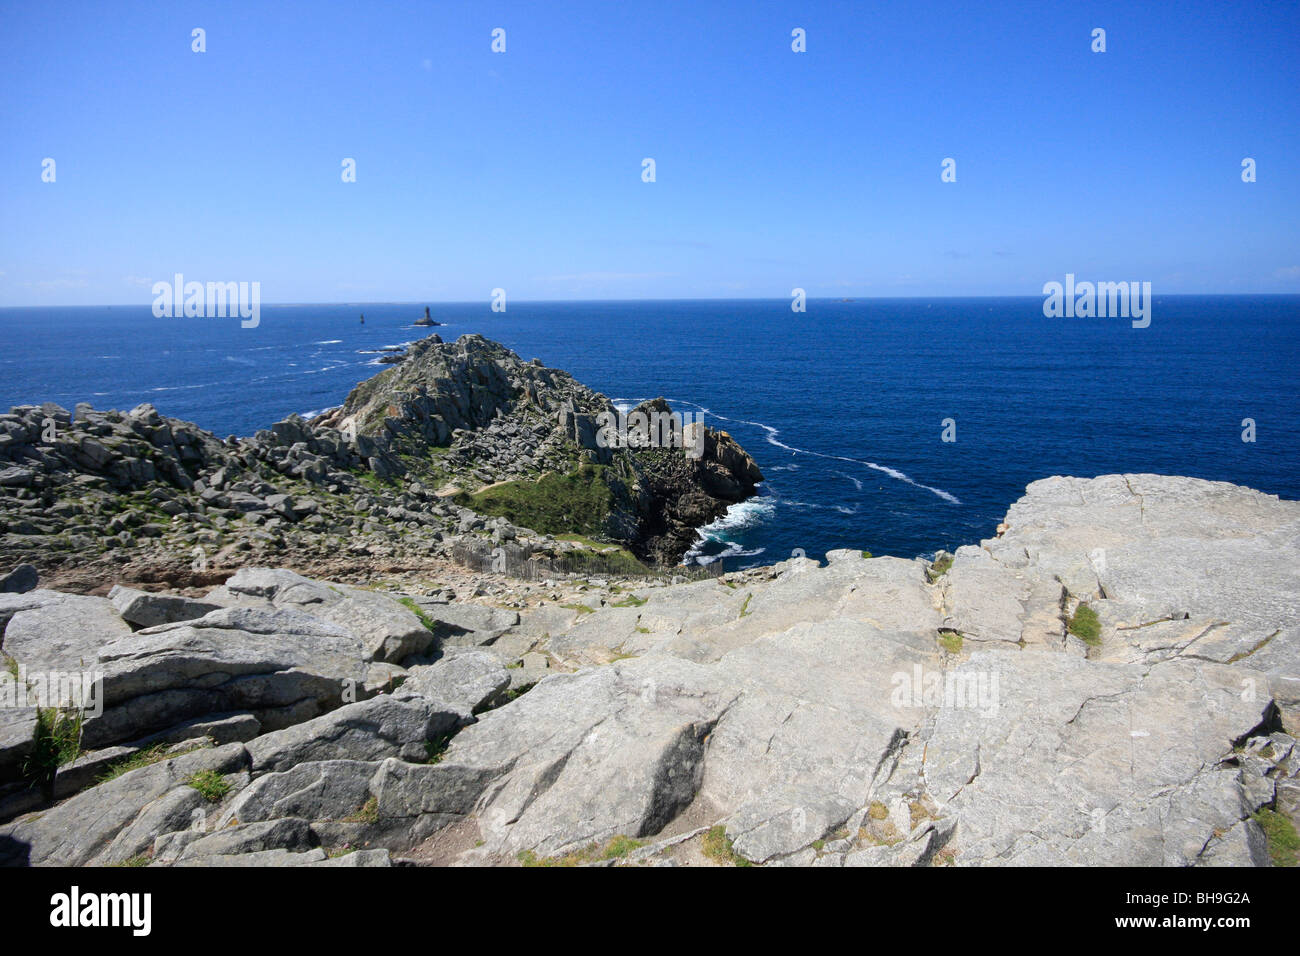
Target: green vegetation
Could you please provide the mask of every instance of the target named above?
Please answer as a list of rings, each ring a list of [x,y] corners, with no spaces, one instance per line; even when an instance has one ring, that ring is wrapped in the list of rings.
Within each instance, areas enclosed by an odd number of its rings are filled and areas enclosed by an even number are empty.
[[[881,801],[872,801],[868,809],[868,816],[873,820],[881,821],[888,818],[889,814],[888,808]]]
[[[873,557],[872,553],[868,550],[863,549],[861,553],[862,559],[872,559]]]
[[[594,842],[578,850],[556,857],[539,857],[534,851],[528,850],[520,852],[516,857],[523,867],[573,867],[600,861],[625,858],[634,850],[644,845],[641,841],[622,835],[616,835],[603,847]]]
[[[752,862],[735,853],[733,849],[733,841],[727,837],[725,825],[716,825],[704,834],[702,842],[702,852],[708,858],[718,863],[744,867],[752,866]]]
[[[24,769],[25,775],[39,784],[47,801],[53,799],[55,780],[59,767],[71,762],[79,756],[83,721],[82,711],[51,707],[38,709],[36,713],[37,722],[33,737],[34,743],[33,750],[25,762]]]
[[[500,706],[510,703],[530,690],[536,685],[536,682],[531,682],[509,690],[505,693],[503,702]]]
[[[398,599],[400,603],[409,609],[420,621],[423,626],[428,630],[432,632],[436,632],[438,622],[434,621],[411,597],[403,597]]]
[[[642,606],[647,603],[647,599],[638,597],[634,594],[629,594],[624,600],[611,603],[610,607],[637,607]]]
[[[953,631],[941,631],[938,638],[939,643],[948,653],[957,654],[961,652],[963,644],[963,637],[959,632]]]
[[[3,660],[5,668],[15,681],[19,678],[19,666],[16,659],[0,651],[0,656]]]
[[[557,560],[564,569],[582,574],[606,574],[645,575],[650,570],[629,551],[623,548],[612,548],[605,545],[604,550],[596,551],[577,549],[564,551],[559,554]]]
[[[1101,628],[1099,619],[1095,611],[1088,604],[1080,604],[1068,622],[1068,631],[1079,638],[1090,646],[1099,646],[1101,642],[1100,638]]]
[[[116,863],[110,864],[110,866],[131,868],[148,866],[152,861],[152,857],[142,854],[137,855]]]
[[[368,470],[362,469],[355,473],[360,484],[369,490],[376,492],[383,492],[391,490],[395,483],[392,479],[386,480],[380,478],[372,472]]]
[[[215,770],[209,769],[199,771],[190,776],[186,783],[197,791],[209,802],[217,802],[231,791],[232,785],[222,774]]]
[[[443,759],[451,743],[452,735],[446,734],[436,739],[426,741],[425,745],[426,757],[426,763],[431,764],[437,764]]]
[[[642,846],[642,842],[624,835],[618,835],[613,838],[605,848],[602,854],[602,859],[608,859],[623,858],[627,856],[634,850]]]
[[[748,593],[746,596],[741,608],[739,616],[742,618],[750,613],[748,609],[753,596],[753,593]]]
[[[360,823],[373,824],[378,822],[379,818],[377,798],[373,796],[368,799],[356,813],[344,818],[342,822],[353,823]]]
[[[575,611],[580,614],[587,614],[594,613],[593,609],[588,605],[580,603],[561,604],[563,608]]]
[[[482,514],[506,517],[511,523],[544,533],[594,535],[602,532],[613,505],[613,494],[604,476],[605,465],[583,464],[564,476],[549,471],[535,481],[517,480],[490,486],[472,494],[462,493],[456,496],[457,502]]]
[[[158,744],[111,762],[99,778],[100,783],[107,782],[133,770],[194,751],[203,745],[199,744],[173,753],[168,753],[169,744]]]
[[[928,571],[928,578],[932,582],[946,574],[951,568],[954,560],[952,554],[947,554],[933,563]]]
[[[1264,808],[1254,813],[1254,819],[1262,828],[1267,839],[1269,852],[1273,865],[1277,867],[1294,867],[1300,864],[1300,837],[1291,821],[1285,816],[1272,809]]]

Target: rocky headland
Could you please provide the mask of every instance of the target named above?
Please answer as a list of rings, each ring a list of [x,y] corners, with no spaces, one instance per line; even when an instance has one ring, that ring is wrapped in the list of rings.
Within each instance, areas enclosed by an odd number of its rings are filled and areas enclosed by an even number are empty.
[[[102,674],[102,708],[74,728],[33,707],[0,709],[0,860],[12,865],[788,865],[833,866],[1016,865],[1268,866],[1295,863],[1300,791],[1300,504],[1230,484],[1140,474],[1038,480],[1011,506],[998,536],[928,561],[866,556],[855,548],[678,585],[642,576],[572,576],[523,584],[489,570],[451,579],[427,568],[360,586],[315,580],[290,570],[246,565],[205,589],[163,594],[122,587],[101,598],[38,587],[28,569],[0,597],[1,693],[32,674],[90,670]],[[448,421],[430,391],[383,415],[397,425],[374,457],[404,464],[402,442]],[[466,405],[449,435],[453,449],[483,432],[484,416]],[[327,425],[376,413],[363,385]],[[566,453],[539,430],[534,462]]]
[[[448,343],[431,334],[395,357],[390,367],[357,386],[340,407],[309,421],[293,415],[248,438],[220,438],[194,424],[165,417],[148,403],[126,412],[44,405],[15,407],[0,417],[0,567],[30,562],[56,587],[101,593],[120,581],[203,587],[249,565],[291,565],[309,573],[360,580],[379,573],[425,568],[475,550],[485,554],[505,545],[542,560],[574,552],[594,567],[673,566],[695,540],[697,530],[752,494],[763,476],[750,456],[726,433],[704,428],[696,457],[672,447],[610,447],[599,439],[597,419],[614,406],[566,373],[529,361],[475,334]]]

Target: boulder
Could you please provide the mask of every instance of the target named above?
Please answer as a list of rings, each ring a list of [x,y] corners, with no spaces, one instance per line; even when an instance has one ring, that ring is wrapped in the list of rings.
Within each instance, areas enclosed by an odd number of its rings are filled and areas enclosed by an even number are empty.
[[[161,595],[115,585],[108,594],[108,599],[124,620],[131,624],[144,628],[160,625],[194,620],[219,609],[220,605],[177,596]]]
[[[249,568],[240,570],[225,583],[224,593],[229,601],[242,604],[268,604],[273,608],[298,610],[348,629],[362,640],[370,660],[397,662],[413,654],[422,654],[434,644],[434,636],[411,610],[389,595],[350,586],[320,583],[282,569]]]
[[[247,744],[254,773],[287,770],[302,763],[330,760],[377,761],[390,756],[411,760],[427,758],[429,743],[441,738],[459,726],[463,719],[460,713],[449,706],[414,696],[399,699],[382,694],[368,700],[347,705],[315,719],[258,737]]]
[[[22,564],[0,579],[0,593],[9,593],[22,594],[34,590],[39,584],[39,574],[31,564]]]
[[[399,696],[414,694],[432,701],[437,701],[467,717],[504,702],[511,683],[511,674],[495,654],[476,648],[448,647],[434,664],[411,666],[398,692]]]
[[[0,828],[0,865],[49,865],[74,866],[87,863],[109,847],[110,843],[159,801],[176,791],[180,792],[172,798],[179,806],[169,807],[166,816],[173,821],[187,815],[198,792],[186,782],[202,770],[231,775],[246,767],[248,756],[241,743],[218,748],[200,750],[133,770],[81,793],[41,813],[29,815]],[[151,839],[158,831],[141,828]]]

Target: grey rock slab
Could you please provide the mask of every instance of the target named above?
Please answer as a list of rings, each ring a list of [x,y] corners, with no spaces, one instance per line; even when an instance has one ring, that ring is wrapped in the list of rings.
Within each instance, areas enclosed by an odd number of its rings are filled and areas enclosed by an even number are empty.
[[[185,781],[201,770],[211,770],[224,774],[238,772],[247,764],[247,752],[238,743],[219,748],[208,748],[136,769],[81,793],[45,811],[20,819],[0,828],[0,850],[7,851],[0,864],[17,865],[80,865],[92,859],[152,804],[174,789],[187,786]]]
[[[1024,575],[997,563],[985,552],[975,548],[958,548],[950,569],[941,580],[946,611],[943,627],[959,632],[964,640],[1018,643],[1021,639],[1031,585]]]
[[[401,696],[416,694],[466,714],[474,714],[503,702],[505,693],[511,685],[511,675],[494,653],[475,648],[447,647],[439,660],[432,664],[411,667],[397,694]]]
[[[6,654],[15,659],[30,672],[80,672],[95,669],[101,649],[115,641],[132,637],[132,631],[107,599],[39,590],[20,596],[15,600],[31,602],[27,608],[14,612],[4,629],[3,648]]]
[[[467,603],[439,603],[415,596],[414,601],[436,623],[435,632],[444,645],[469,646],[491,644],[507,630],[520,622],[519,612],[512,610]]]
[[[108,599],[125,621],[140,627],[147,627],[197,619],[219,608],[218,604],[199,601],[183,597],[157,594],[124,587],[117,585],[109,592]]]
[[[371,660],[398,662],[409,655],[424,653],[434,642],[434,636],[413,612],[391,595],[346,585],[321,583],[283,569],[247,568],[239,571],[228,580],[224,587],[231,600],[240,603],[266,603],[276,608],[295,609],[346,628],[360,637]],[[220,595],[215,592],[208,597],[219,600]]]
[[[1270,705],[1262,695],[1243,701],[1237,669],[1196,661],[1174,660],[1149,667],[1098,663],[1047,653],[1003,654],[984,652],[959,665],[958,672],[989,671],[998,675],[999,708],[940,707],[926,745],[925,784],[931,797],[959,820],[962,835],[959,861],[1050,864],[1066,863],[1160,865],[1191,862],[1216,828],[1245,814],[1244,792],[1232,770],[1214,769],[1238,739],[1262,721]],[[1204,792],[1220,795],[1199,811],[1191,795]]]
[[[309,820],[341,820],[359,813],[371,797],[370,782],[378,767],[377,763],[351,760],[327,760],[299,764],[284,771],[268,773],[258,777],[226,806],[215,825],[218,830],[233,822],[246,823],[293,816]]]
[[[156,864],[183,867],[295,867],[324,863],[328,860],[325,852],[318,847],[310,850],[299,852],[277,849],[273,849],[226,855],[221,854],[207,856],[187,857],[168,864]]]
[[[23,594],[36,589],[39,583],[39,574],[31,564],[21,564],[0,579],[0,593],[6,593]]]
[[[389,850],[380,848],[352,851],[339,856],[307,863],[301,865],[312,867],[347,868],[362,867],[366,868],[381,867],[389,867],[393,866]]]
[[[551,676],[507,706],[489,712],[457,736],[437,769],[445,773],[475,770],[500,777],[488,787],[476,812],[490,850],[511,855],[527,849],[546,856],[621,834],[637,837],[656,833],[691,802],[698,789],[707,737],[733,696],[700,665],[670,659],[632,660],[581,672]]]
[[[382,695],[365,701],[349,704],[309,721],[258,737],[247,744],[254,773],[287,770],[298,764],[328,760],[378,761],[391,756],[411,760],[427,757],[426,743],[441,737],[458,726],[464,717],[453,707],[412,695],[401,699]]]
[[[300,818],[288,817],[273,820],[229,826],[207,833],[200,831],[183,831],[159,837],[155,844],[154,861],[165,862],[209,856],[224,856],[268,850],[304,851],[312,849],[312,836],[308,821]]]
[[[105,721],[117,721],[117,738],[134,737],[212,712],[251,711],[270,729],[275,729],[277,709],[295,707],[291,723],[314,716],[342,702],[345,691],[365,684],[369,668],[365,647],[352,631],[296,611],[224,607],[195,621],[148,628],[102,645],[96,663],[104,674]],[[170,691],[179,701],[159,713],[159,694]]]

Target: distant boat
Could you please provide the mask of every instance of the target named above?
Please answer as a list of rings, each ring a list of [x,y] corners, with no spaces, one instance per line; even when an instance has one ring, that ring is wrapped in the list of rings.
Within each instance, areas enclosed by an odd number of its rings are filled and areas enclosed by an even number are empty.
[[[413,324],[416,326],[426,327],[433,326],[437,326],[440,324],[432,319],[430,313],[430,309],[426,305],[423,317],[416,320]]]
[[[360,324],[364,324],[365,323],[364,314],[361,314],[360,319]]]

